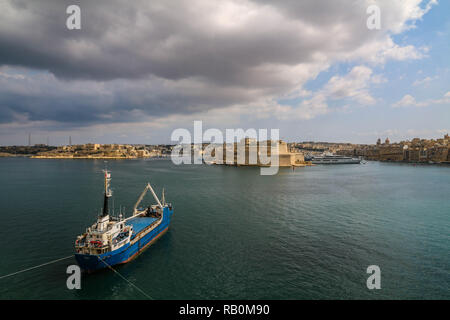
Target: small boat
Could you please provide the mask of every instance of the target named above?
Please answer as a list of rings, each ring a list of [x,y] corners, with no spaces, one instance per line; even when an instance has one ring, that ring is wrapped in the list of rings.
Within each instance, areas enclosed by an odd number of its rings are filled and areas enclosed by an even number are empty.
[[[110,216],[108,205],[110,196],[112,198],[112,193],[110,189],[111,173],[104,169],[104,203],[102,212],[99,215],[96,222],[90,227],[82,235],[78,236],[75,242],[75,257],[80,268],[85,271],[90,272],[128,262],[134,258],[165,233],[168,229],[173,213],[173,208],[171,204],[165,202],[164,190],[162,196],[161,202],[149,182],[139,198],[134,207],[132,216],[124,219],[121,212],[118,217]],[[143,199],[148,191],[150,191],[156,203],[143,208],[138,208]]]

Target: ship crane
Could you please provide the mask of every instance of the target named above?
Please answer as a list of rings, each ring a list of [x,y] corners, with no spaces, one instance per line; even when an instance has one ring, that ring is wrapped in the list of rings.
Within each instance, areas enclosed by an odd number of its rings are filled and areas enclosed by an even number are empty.
[[[149,182],[138,199],[133,209],[133,215],[136,215],[138,212],[137,208],[142,201],[146,194],[148,190],[150,190],[153,196],[159,207],[163,210],[163,206],[160,201],[150,184]]]

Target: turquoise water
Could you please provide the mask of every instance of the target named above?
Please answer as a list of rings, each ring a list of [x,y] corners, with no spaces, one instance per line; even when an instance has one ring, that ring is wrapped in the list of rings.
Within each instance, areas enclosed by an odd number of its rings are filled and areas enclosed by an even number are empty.
[[[117,267],[118,271],[155,299],[450,299],[450,167],[420,166],[372,162],[362,165],[320,166],[281,170],[277,176],[259,176],[259,169],[201,165],[175,166],[168,160],[124,160],[107,162],[112,172],[115,209],[125,205],[128,215],[148,180],[159,194],[164,186],[167,200],[174,205],[175,212],[170,231],[131,263]],[[102,204],[102,172],[105,163],[100,160],[49,160],[18,158],[0,158],[0,276],[70,255],[76,236],[93,223]],[[66,289],[66,266],[76,263],[73,258],[0,280],[0,299],[145,299],[142,294],[110,270],[82,276],[82,290]],[[366,267],[377,264],[381,269],[381,290],[368,290],[366,286]]]

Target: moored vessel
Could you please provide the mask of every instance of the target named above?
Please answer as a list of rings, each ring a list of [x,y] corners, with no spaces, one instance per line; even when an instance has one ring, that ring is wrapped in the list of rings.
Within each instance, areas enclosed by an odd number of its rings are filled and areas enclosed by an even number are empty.
[[[314,164],[360,164],[362,159],[358,158],[354,158],[345,156],[330,154],[323,154],[323,155],[311,157],[310,161]]]
[[[149,182],[134,206],[132,216],[124,218],[121,212],[118,217],[110,215],[109,208],[109,200],[112,196],[112,192],[110,189],[111,173],[105,169],[104,174],[104,203],[102,211],[97,220],[91,227],[87,228],[86,232],[76,238],[75,245],[75,257],[80,267],[85,271],[89,272],[109,267],[130,261],[145,249],[167,231],[173,214],[173,208],[171,204],[165,202],[164,191],[160,201]],[[147,192],[150,191],[156,203],[143,208],[139,207]]]

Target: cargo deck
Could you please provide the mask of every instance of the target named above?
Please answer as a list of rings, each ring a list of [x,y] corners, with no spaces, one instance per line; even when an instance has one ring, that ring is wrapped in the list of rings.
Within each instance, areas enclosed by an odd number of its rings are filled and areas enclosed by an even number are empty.
[[[158,218],[150,217],[137,217],[129,220],[128,220],[126,224],[132,226],[133,228],[133,234],[136,235],[138,234],[147,227],[149,226],[158,220]]]

